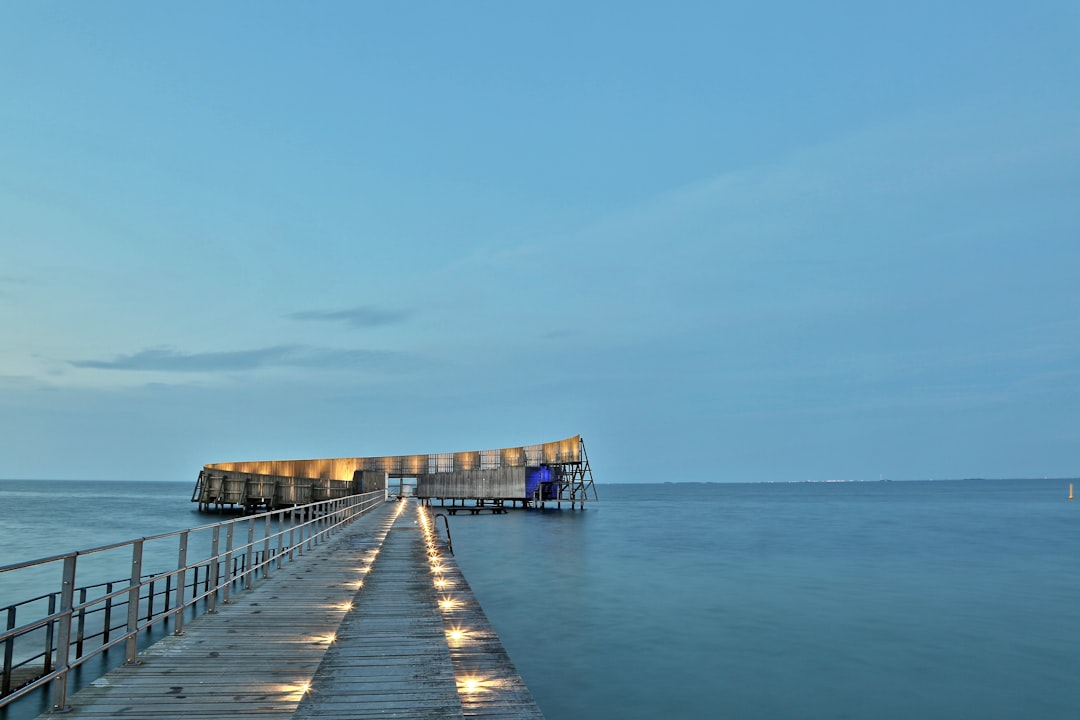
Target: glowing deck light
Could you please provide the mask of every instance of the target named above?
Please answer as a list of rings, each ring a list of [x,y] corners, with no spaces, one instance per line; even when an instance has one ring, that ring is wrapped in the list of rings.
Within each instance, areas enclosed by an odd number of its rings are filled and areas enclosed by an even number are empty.
[[[456,642],[461,642],[466,638],[467,632],[459,627],[449,628],[446,634],[449,640]]]
[[[338,608],[347,612],[352,610],[353,606],[353,602],[343,602]]]
[[[439,604],[441,609],[445,611],[453,609],[457,605],[457,601],[451,597],[446,597],[439,600]]]
[[[434,579],[434,584],[436,588],[443,588],[447,586],[452,584],[450,580],[442,577]]]
[[[486,681],[480,677],[472,676],[465,676],[457,679],[459,693],[470,694],[481,692],[485,690]]]
[[[303,682],[294,684],[285,684],[278,686],[278,691],[284,694],[286,699],[290,701],[299,702],[310,690],[310,682]]]

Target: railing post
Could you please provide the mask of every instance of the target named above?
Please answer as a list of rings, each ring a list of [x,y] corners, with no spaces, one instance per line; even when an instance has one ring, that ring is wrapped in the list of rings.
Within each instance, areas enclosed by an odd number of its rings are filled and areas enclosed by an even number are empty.
[[[279,570],[283,567],[284,541],[284,534],[285,512],[278,513],[278,528],[277,559],[277,569]]]
[[[153,616],[153,609],[156,593],[154,576],[151,576],[151,579],[148,584],[148,606],[146,615],[146,619],[148,626],[152,622]]]
[[[82,657],[83,652],[85,629],[85,616],[86,614],[84,606],[79,608],[76,633],[76,646],[75,659]],[[87,597],[87,588],[81,588],[79,592],[79,602],[80,606],[85,605]]]
[[[185,583],[189,531],[180,532],[178,554],[178,569],[175,593],[174,635],[184,635],[183,627]],[[193,596],[197,593],[193,592]]]
[[[53,643],[55,635],[55,623],[50,622],[46,627],[44,662],[44,670],[46,674],[50,673],[53,668]],[[49,593],[48,611],[48,615],[53,615],[56,610],[56,601],[57,593]]]
[[[135,540],[132,546],[132,562],[131,575],[128,596],[127,621],[126,632],[128,636],[125,645],[125,665],[138,665],[139,661],[137,656],[139,607],[140,601],[140,591],[142,572],[143,540]]]
[[[110,638],[111,632],[111,618],[113,602],[112,594],[114,583],[109,581],[106,585],[106,595],[109,595],[105,602],[104,612],[102,645],[107,644]]]
[[[297,545],[298,549],[298,554],[302,557],[304,553],[306,538],[309,531],[305,519],[307,518],[310,506],[301,506],[298,521],[298,541]]]
[[[252,585],[252,576],[254,572],[253,562],[254,526],[253,519],[249,518],[247,523],[248,531],[247,544],[245,558],[245,577],[244,590],[250,590]]]
[[[271,574],[270,572],[271,558],[270,553],[271,517],[268,512],[264,517],[264,531],[263,554],[262,573],[264,578],[269,578]]]
[[[66,700],[67,692],[71,635],[71,629],[77,555],[73,554],[64,558],[60,613],[56,663],[59,674],[53,681],[53,712],[63,712],[67,710],[67,704]]]
[[[14,642],[14,636],[9,636],[5,641],[3,667],[2,681],[0,681],[0,697],[6,696],[11,691],[11,677],[13,660]],[[7,608],[7,618],[6,629],[11,632],[16,626],[16,608],[14,605]]]
[[[295,507],[285,515],[289,533],[289,560],[292,561],[295,556],[295,550],[296,546],[295,537]]]
[[[226,552],[224,558],[224,568],[226,576],[226,580],[223,584],[223,604],[228,604],[230,601],[231,588],[234,577],[231,565],[232,561],[232,551],[234,543],[234,534],[235,522],[230,522],[227,527],[226,540]]]
[[[214,590],[208,592],[208,613],[212,614],[217,612],[216,608],[219,580],[219,555],[220,525],[215,525],[212,532],[211,553],[210,567],[208,567],[208,581],[212,586]]]

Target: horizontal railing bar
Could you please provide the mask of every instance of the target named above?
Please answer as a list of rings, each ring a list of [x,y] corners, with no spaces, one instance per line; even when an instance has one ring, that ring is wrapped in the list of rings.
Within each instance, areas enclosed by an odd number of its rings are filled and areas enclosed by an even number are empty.
[[[215,526],[222,527],[231,524],[257,520],[268,515],[281,515],[305,508],[333,504],[349,497],[360,497],[360,495],[354,495],[343,498],[324,500],[284,509],[279,509],[195,527],[154,535],[137,538],[119,542],[21,562],[0,567],[0,573],[16,570],[65,559],[74,556],[84,556],[96,553],[128,546],[136,542],[145,542],[164,539],[177,536],[184,532],[195,533],[205,530],[212,530]]]
[[[210,554],[188,563],[183,549],[175,568],[147,575],[96,583],[73,589],[66,578],[63,592],[48,593],[1,608],[14,624],[19,610],[31,612],[30,604],[48,601],[52,612],[17,627],[0,630],[0,644],[8,647],[4,670],[4,696],[0,698],[0,710],[18,698],[52,683],[54,706],[65,701],[68,672],[126,643],[130,649],[140,634],[171,623],[178,633],[186,617],[196,617],[215,606],[215,598],[228,599],[230,590],[246,589],[255,578],[269,578],[275,563],[295,561],[292,551],[314,542],[318,544],[359,516],[385,502],[385,490],[256,514],[201,526],[0,567],[0,574],[59,560],[65,561],[65,577],[74,577],[78,557],[129,546],[141,557],[141,546],[147,541],[179,537],[184,548],[184,534],[213,531],[214,539]],[[15,690],[8,686],[12,671],[21,667],[42,671],[43,675]],[[248,522],[244,543],[232,545],[233,527]],[[222,527],[228,529],[229,542],[223,547],[216,543]],[[88,597],[87,592],[104,590],[104,594]],[[17,650],[17,657],[10,657],[12,646]],[[272,533],[270,520],[278,524]],[[62,628],[56,640],[54,628]]]

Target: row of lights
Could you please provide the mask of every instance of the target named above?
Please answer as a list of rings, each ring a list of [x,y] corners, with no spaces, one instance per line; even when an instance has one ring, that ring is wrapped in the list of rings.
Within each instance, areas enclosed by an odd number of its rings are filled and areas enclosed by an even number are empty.
[[[362,560],[362,565],[355,570],[361,577],[345,582],[346,587],[352,590],[360,590],[364,585],[364,578],[370,571],[380,551],[378,546],[369,550]],[[288,685],[284,688],[293,700],[298,700],[311,691],[311,682],[307,681],[294,685]],[[317,644],[332,645],[336,640],[336,633],[331,633],[323,636],[317,636],[313,639]],[[354,607],[351,599],[332,606],[347,613]],[[404,508],[405,502],[398,504],[390,524],[399,517]]]
[[[453,580],[444,575],[444,568],[437,541],[437,535],[432,521],[424,506],[417,506],[419,521],[424,534],[430,571],[433,577],[434,588],[442,593],[437,603],[444,614],[453,611],[461,604],[447,589],[453,586]],[[467,675],[456,678],[459,693],[471,694],[485,691],[488,683],[483,678],[472,675]],[[459,646],[469,641],[469,631],[457,625],[447,627],[446,633],[448,644],[452,647]]]

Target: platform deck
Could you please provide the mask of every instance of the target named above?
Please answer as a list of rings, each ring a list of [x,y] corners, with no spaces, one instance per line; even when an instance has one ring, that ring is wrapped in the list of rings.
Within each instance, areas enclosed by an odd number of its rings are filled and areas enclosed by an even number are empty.
[[[390,502],[354,522],[350,528],[232,600],[216,613],[188,622],[183,635],[166,638],[140,653],[141,664],[117,668],[71,697],[67,718],[144,717],[185,719],[233,717],[250,718],[452,718],[457,717],[542,718],[542,714],[503,649],[453,560],[442,563],[448,591],[436,591],[415,504]],[[451,639],[447,629],[468,627],[466,639]],[[449,608],[439,603],[450,596],[456,601]],[[47,712],[40,719],[60,717]]]

